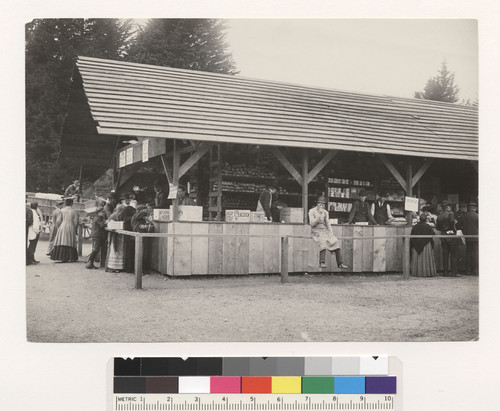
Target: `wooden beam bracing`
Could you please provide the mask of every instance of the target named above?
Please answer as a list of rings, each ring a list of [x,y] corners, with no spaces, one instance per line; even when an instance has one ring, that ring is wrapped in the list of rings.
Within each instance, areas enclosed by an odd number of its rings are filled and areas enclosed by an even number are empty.
[[[307,183],[309,183],[317,176],[319,172],[321,172],[328,163],[335,157],[338,152],[338,150],[331,150],[327,152],[327,153],[316,165],[308,174],[308,178]]]
[[[428,158],[430,159],[426,159],[424,163],[413,177],[411,181],[411,185],[413,188],[433,163],[433,158]]]
[[[212,144],[204,142],[200,144],[199,143],[197,150],[180,166],[179,171],[179,178],[181,177],[199,161],[207,151],[211,148]]]
[[[394,177],[398,181],[401,186],[406,192],[408,195],[408,188],[407,183],[396,168],[395,167],[390,160],[385,154],[377,154],[379,158]]]
[[[302,152],[302,191],[302,198],[303,218],[303,222],[307,225],[308,211],[308,176],[309,170],[308,152],[306,148]]]
[[[293,165],[280,150],[279,148],[272,148],[271,151],[282,164],[286,169],[302,187],[302,177],[301,175],[296,169]]]
[[[160,157],[162,162],[165,174],[167,178],[169,184],[173,183],[172,182],[172,176],[168,168],[167,160],[165,155],[161,155]]]

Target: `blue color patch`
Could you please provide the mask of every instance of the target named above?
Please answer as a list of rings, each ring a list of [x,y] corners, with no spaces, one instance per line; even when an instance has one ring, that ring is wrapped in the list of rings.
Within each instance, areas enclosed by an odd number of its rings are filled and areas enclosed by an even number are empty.
[[[334,393],[341,394],[365,394],[365,376],[345,376],[339,377],[335,376],[334,379]]]

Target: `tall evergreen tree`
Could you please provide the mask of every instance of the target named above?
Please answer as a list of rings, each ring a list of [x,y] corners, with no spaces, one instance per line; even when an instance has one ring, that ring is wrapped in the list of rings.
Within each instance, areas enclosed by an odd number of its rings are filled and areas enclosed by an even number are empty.
[[[436,76],[428,80],[428,81],[423,91],[415,92],[414,97],[419,99],[423,99],[447,102],[456,103],[459,99],[458,95],[460,90],[457,85],[454,84],[455,78],[455,74],[448,70],[446,62],[443,62],[441,68]]]
[[[57,191],[67,183],[67,174],[75,170],[60,169],[56,163],[60,147],[60,134],[64,118],[72,73],[77,56],[80,55],[113,59],[120,59],[126,51],[131,32],[131,22],[127,20],[109,19],[36,19],[26,25],[26,41],[25,45],[26,69],[26,185],[28,190],[44,190]]]
[[[226,27],[224,20],[212,19],[152,19],[140,30],[131,47],[126,59],[134,62],[172,67],[229,74],[237,74],[231,54],[225,41]]]

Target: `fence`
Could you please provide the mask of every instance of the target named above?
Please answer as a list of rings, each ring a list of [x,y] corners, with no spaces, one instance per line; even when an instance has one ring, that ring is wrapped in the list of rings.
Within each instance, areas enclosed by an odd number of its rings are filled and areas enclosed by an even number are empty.
[[[135,258],[134,262],[135,286],[136,289],[142,289],[142,278],[143,272],[142,268],[143,254],[143,238],[191,237],[193,236],[204,237],[281,237],[281,283],[289,283],[288,273],[289,249],[289,238],[304,238],[311,239],[310,236],[265,234],[220,234],[216,233],[204,234],[156,233],[141,233],[122,230],[108,230],[108,231],[130,236],[135,238]],[[339,237],[338,240],[357,240],[359,241],[377,239],[402,238],[403,242],[403,279],[409,279],[410,275],[410,238],[450,238],[450,235],[408,235],[375,236],[357,237]],[[478,239],[479,235],[464,235],[459,237],[453,237],[458,240],[462,238],[473,238]]]

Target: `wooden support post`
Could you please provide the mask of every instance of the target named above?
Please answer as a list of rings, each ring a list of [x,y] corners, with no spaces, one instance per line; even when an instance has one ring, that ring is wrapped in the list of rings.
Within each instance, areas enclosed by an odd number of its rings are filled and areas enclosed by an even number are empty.
[[[78,225],[78,255],[81,256],[82,256],[83,252],[83,246],[82,242],[83,238],[83,226],[80,222]]]
[[[403,248],[404,252],[403,259],[403,278],[407,280],[410,276],[410,237],[405,235],[403,238]]]
[[[288,269],[289,247],[289,240],[287,236],[283,236],[281,239],[281,283],[287,283],[289,282],[288,275]]]
[[[178,149],[176,139],[173,142],[174,147],[173,154],[173,167],[172,184],[178,187],[179,183],[179,177],[180,157],[180,153]],[[178,207],[179,203],[177,196],[172,202],[173,208],[172,207],[173,212],[172,221],[177,223],[178,219]]]
[[[308,215],[308,175],[309,171],[308,158],[308,154],[307,149],[303,149],[302,164],[302,198],[303,218],[303,222],[307,225]]]
[[[406,196],[412,197],[413,193],[412,188],[412,177],[413,179],[412,172],[412,164],[410,160],[409,159],[407,168],[406,189]],[[407,225],[410,226],[412,225],[412,214],[411,210],[406,212]]]
[[[388,157],[384,154],[377,154],[378,157],[383,163],[399,183],[403,189],[407,190],[407,181],[403,178],[399,172],[392,163]]]
[[[134,269],[135,275],[135,289],[142,289],[142,278],[143,270],[142,272],[143,256],[143,240],[142,236],[138,235],[135,238],[135,265]]]
[[[478,172],[478,161],[475,161],[471,160],[470,163],[476,172],[477,174]]]

